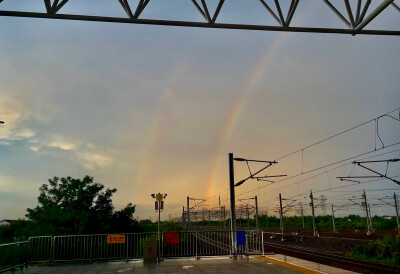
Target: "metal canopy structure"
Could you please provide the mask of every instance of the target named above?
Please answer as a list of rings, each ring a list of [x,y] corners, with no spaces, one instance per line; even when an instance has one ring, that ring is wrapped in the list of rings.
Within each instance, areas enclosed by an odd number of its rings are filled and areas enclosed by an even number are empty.
[[[389,35],[400,36],[400,30],[392,30],[384,29],[380,30],[366,29],[369,23],[379,16],[385,16],[381,14],[385,9],[392,8],[398,11],[400,17],[400,6],[393,0],[381,0],[379,5],[375,8],[371,8],[371,4],[372,0],[353,0],[353,8],[348,0],[343,0],[346,12],[340,12],[337,6],[339,1],[319,0],[325,4],[326,10],[320,12],[332,13],[336,15],[338,19],[343,22],[344,28],[337,28],[292,26],[292,20],[295,16],[299,6],[301,6],[301,0],[289,0],[285,1],[273,0],[252,0],[260,3],[260,9],[264,10],[267,16],[271,16],[275,20],[276,25],[254,25],[238,23],[223,23],[218,21],[220,13],[223,9],[224,5],[229,5],[229,1],[221,0],[215,0],[217,3],[215,10],[210,10],[210,4],[213,0],[185,0],[191,2],[204,19],[202,22],[196,21],[183,21],[156,19],[148,19],[142,18],[144,10],[151,8],[151,0],[109,0],[114,2],[123,10],[126,15],[125,17],[113,17],[89,15],[71,14],[62,14],[62,8],[69,4],[69,0],[36,0],[40,3],[42,3],[44,12],[12,11],[2,9],[2,4],[0,6],[0,16],[38,18],[72,20],[106,22],[140,24],[207,28],[232,29],[296,32],[346,34],[355,35],[359,34],[378,35]],[[243,13],[247,12],[245,8],[251,0],[245,0],[243,3]],[[287,14],[280,4],[289,4]],[[5,3],[11,0],[0,0],[0,3]],[[312,17],[313,13],[307,16]],[[92,5],[96,5],[95,0]],[[170,12],[174,12],[173,7]]]

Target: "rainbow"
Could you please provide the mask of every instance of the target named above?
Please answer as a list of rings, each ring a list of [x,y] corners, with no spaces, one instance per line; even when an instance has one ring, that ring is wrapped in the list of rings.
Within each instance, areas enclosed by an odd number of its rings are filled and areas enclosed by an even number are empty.
[[[207,185],[206,197],[211,197],[214,193],[214,187],[216,183],[218,172],[221,165],[222,159],[226,159],[223,154],[226,145],[230,138],[236,123],[237,122],[244,105],[249,95],[258,82],[264,70],[268,63],[277,51],[280,45],[286,36],[286,33],[280,33],[261,56],[260,61],[256,64],[254,69],[243,86],[237,94],[236,99],[232,106],[224,123],[219,133],[217,149],[212,162],[210,174]]]
[[[140,188],[136,195],[135,200],[140,200],[141,197],[147,197],[146,195],[150,193],[144,193],[146,184],[151,178],[151,168],[155,165],[156,161],[157,151],[159,143],[162,138],[163,130],[163,122],[164,118],[168,113],[169,109],[173,106],[173,102],[175,101],[177,85],[178,85],[180,80],[186,68],[186,64],[182,64],[177,68],[173,74],[170,87],[166,89],[162,100],[160,104],[157,117],[150,132],[150,135],[148,145],[148,150],[144,162],[137,178],[138,185]]]

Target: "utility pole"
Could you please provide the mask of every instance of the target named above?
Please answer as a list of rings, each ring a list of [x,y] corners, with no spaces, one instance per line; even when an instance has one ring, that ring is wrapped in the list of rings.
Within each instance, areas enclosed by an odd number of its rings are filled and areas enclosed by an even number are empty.
[[[268,229],[268,225],[269,227],[268,222],[268,210],[266,210],[266,226],[267,224],[266,228]]]
[[[232,247],[232,254],[235,256],[237,252],[236,231],[236,218],[235,197],[235,187],[234,170],[233,153],[229,153],[229,172],[230,200],[231,220],[231,227]]]
[[[332,218],[333,228],[333,232],[336,233],[335,223],[334,208],[333,203],[332,205]]]
[[[190,220],[190,201],[189,203],[190,199],[188,195],[187,197],[187,230],[189,230]]]
[[[284,238],[283,233],[284,233],[283,218],[283,213],[282,202],[281,193],[279,193],[280,210],[280,225],[282,236],[281,234],[281,239],[283,242]]]
[[[258,203],[257,196],[253,197],[255,198],[255,209],[256,213],[255,211],[256,215],[256,228],[258,231],[259,227],[259,218],[258,207]]]
[[[394,200],[396,215],[397,224],[398,230],[398,234],[400,234],[400,230],[399,217],[398,206],[396,193],[394,193]]]
[[[312,211],[313,228],[313,235],[316,236],[315,218],[314,206],[314,202],[313,197],[312,190],[310,190],[310,195],[311,203],[310,203]]]
[[[164,194],[159,193],[157,194],[151,194],[151,197],[156,200],[155,203],[155,210],[158,211],[158,261],[160,261],[161,257],[161,243],[160,224],[161,220],[160,215],[161,217],[161,212],[164,208],[164,201],[167,196],[168,195],[164,193]]]
[[[364,204],[366,211],[367,227],[367,235],[370,235],[371,234],[369,221],[369,217],[368,206],[365,190],[363,190],[363,194],[362,196],[364,200]]]

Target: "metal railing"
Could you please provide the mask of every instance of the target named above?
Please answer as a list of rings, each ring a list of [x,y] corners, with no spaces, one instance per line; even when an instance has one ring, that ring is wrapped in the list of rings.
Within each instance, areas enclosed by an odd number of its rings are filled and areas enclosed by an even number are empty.
[[[78,235],[58,236],[54,237],[52,260],[55,262],[72,261],[87,261],[91,262],[94,260],[128,260],[142,258],[143,256],[143,245],[145,241],[152,240],[157,240],[159,234],[155,233],[132,233],[128,234],[125,234],[125,242],[120,244],[107,244],[107,234],[95,235]]]
[[[263,231],[261,230],[249,230],[251,231],[246,231],[246,254],[258,254],[263,253],[264,240],[263,235]]]
[[[4,244],[0,245],[0,272],[2,272],[17,268],[19,267],[23,267],[27,263],[27,259],[28,241],[24,241],[20,242]]]
[[[88,262],[103,260],[130,260],[143,258],[143,252],[146,241],[158,241],[158,233],[124,233],[125,239],[122,243],[108,243],[106,238],[110,235],[105,234],[93,235],[78,235],[31,237],[28,241],[10,244],[0,245],[0,267],[7,268],[20,266],[28,263],[61,262],[77,261]],[[178,240],[172,244],[166,238],[166,234],[161,234],[159,252],[160,258],[175,257],[192,257],[226,255],[232,255],[232,244],[231,231],[186,231],[177,233],[179,235]],[[238,250],[239,254],[249,254],[262,253],[263,247],[263,233],[260,229],[259,230],[246,231],[246,245],[238,246]]]
[[[28,240],[27,261],[31,263],[37,263],[48,262],[51,260],[51,256],[53,247],[53,237],[49,236],[42,236],[38,237],[30,237]]]

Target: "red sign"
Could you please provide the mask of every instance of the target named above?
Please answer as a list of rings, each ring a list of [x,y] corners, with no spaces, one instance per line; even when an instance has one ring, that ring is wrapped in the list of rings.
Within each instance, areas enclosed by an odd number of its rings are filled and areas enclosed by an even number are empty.
[[[179,233],[167,233],[165,234],[166,236],[166,244],[169,245],[178,245],[179,243]]]
[[[108,235],[107,238],[107,244],[124,244],[125,242],[125,235]]]

